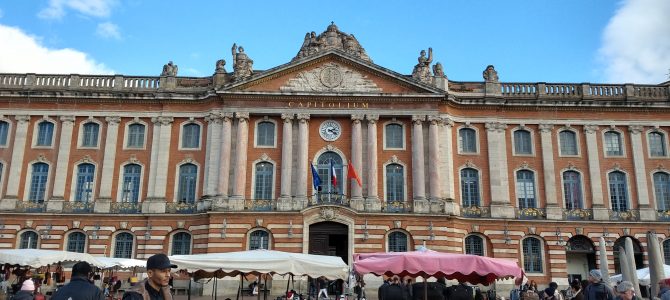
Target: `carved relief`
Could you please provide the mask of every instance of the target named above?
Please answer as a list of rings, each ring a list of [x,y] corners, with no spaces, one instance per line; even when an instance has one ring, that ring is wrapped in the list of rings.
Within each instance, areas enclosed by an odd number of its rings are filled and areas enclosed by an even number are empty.
[[[496,132],[503,132],[506,130],[507,126],[508,125],[498,122],[490,122],[485,124],[485,128],[489,131]]]
[[[400,220],[395,220],[394,223],[394,228],[401,228],[402,223],[401,222]]]
[[[584,128],[584,132],[588,134],[592,134],[596,132],[598,129],[598,125],[590,124],[588,125],[584,125],[583,130]]]
[[[75,228],[79,228],[80,226],[80,221],[76,220],[73,220],[72,223],[72,227]]]
[[[629,129],[630,133],[635,134],[639,134],[644,130],[644,126],[640,125],[632,125],[628,127],[630,128]]]
[[[127,229],[128,225],[128,222],[126,221],[121,221],[120,224],[120,228],[123,229]]]
[[[355,92],[378,93],[382,91],[376,84],[365,75],[332,62],[323,65],[312,70],[301,72],[295,77],[288,80],[284,86],[280,87],[280,91],[293,92]]]
[[[337,213],[333,208],[329,207],[325,207],[320,209],[320,218],[329,221],[335,220],[337,217]]]
[[[119,116],[108,116],[110,117],[105,117],[105,119],[108,123],[109,126],[118,125],[120,123],[121,119]]]
[[[553,125],[551,124],[539,124],[539,131],[544,133],[545,132],[551,132],[552,128],[553,130]]]
[[[314,31],[306,33],[303,44],[298,53],[292,60],[295,60],[310,56],[325,51],[332,49],[336,49],[369,62],[372,62],[363,48],[354,36],[353,34],[349,34],[339,31],[338,27],[333,23],[330,24],[324,32],[317,36]]]

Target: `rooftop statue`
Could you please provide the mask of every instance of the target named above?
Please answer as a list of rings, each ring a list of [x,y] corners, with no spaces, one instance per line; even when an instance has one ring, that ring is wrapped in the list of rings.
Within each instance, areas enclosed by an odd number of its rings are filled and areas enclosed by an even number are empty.
[[[164,65],[163,70],[161,74],[161,76],[177,76],[178,70],[178,66],[172,63],[174,62],[170,61],[169,62],[169,63]]]
[[[239,46],[239,50],[236,44],[234,44],[231,50],[233,59],[233,79],[236,80],[244,78],[252,75],[253,69],[253,61],[244,52],[244,48],[241,46]]]
[[[486,69],[483,72],[483,77],[486,83],[487,82],[498,82],[499,78],[497,72],[495,70],[493,65],[488,65]]]
[[[432,48],[429,47],[428,52],[428,57],[426,57],[426,51],[422,49],[418,58],[418,64],[414,68],[412,74],[412,78],[413,78],[424,83],[431,83],[432,81],[431,77],[432,77],[430,65],[433,61]]]
[[[435,77],[445,77],[445,76],[442,64],[439,62],[437,62],[433,67],[433,72]]]
[[[306,33],[303,43],[297,55],[292,60],[296,60],[316,54],[320,52],[332,49],[337,49],[364,60],[371,62],[365,51],[353,34],[349,34],[339,31],[338,27],[332,22],[325,31],[317,36],[314,31]]]
[[[226,61],[223,59],[221,59],[217,61],[216,64],[215,72],[218,73],[227,73],[225,69],[225,67]]]

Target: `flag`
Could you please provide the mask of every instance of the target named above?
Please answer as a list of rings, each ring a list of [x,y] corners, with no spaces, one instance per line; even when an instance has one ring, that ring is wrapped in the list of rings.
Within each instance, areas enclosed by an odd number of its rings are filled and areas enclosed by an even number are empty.
[[[313,177],[313,185],[315,190],[319,189],[318,188],[321,184],[321,180],[316,169],[315,168],[312,163],[310,163],[312,175]]]
[[[360,187],[362,187],[361,179],[360,178],[355,171],[355,169],[351,161],[349,161],[347,174],[347,178],[350,179],[355,179],[359,186]]]
[[[331,168],[331,172],[332,174],[331,179],[333,187],[337,187],[337,180],[336,173],[334,167],[332,159],[330,162]]]

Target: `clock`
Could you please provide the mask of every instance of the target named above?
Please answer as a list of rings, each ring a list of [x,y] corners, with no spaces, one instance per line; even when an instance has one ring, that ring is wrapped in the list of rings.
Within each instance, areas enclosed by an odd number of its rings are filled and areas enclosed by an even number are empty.
[[[342,131],[339,123],[333,120],[325,120],[320,126],[319,132],[322,138],[326,141],[333,141],[337,140],[340,136]]]

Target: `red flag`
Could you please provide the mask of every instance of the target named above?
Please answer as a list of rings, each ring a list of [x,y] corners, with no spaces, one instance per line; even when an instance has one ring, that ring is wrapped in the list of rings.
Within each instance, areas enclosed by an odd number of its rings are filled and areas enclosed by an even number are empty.
[[[348,167],[347,178],[350,179],[355,179],[359,186],[360,187],[362,187],[362,185],[360,177],[358,176],[352,163],[349,161]]]

